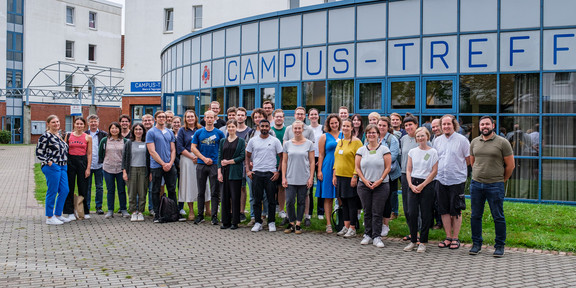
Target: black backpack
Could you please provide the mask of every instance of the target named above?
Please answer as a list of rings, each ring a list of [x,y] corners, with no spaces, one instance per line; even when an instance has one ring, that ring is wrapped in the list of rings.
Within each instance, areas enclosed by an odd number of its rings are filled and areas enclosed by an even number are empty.
[[[159,219],[161,223],[171,222],[175,222],[178,221],[180,216],[177,203],[164,195],[161,198],[160,202],[159,211]]]

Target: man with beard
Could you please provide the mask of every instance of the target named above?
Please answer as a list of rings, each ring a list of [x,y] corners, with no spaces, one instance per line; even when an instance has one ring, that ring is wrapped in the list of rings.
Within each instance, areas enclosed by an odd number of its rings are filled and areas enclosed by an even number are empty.
[[[130,139],[131,137],[131,120],[130,116],[126,115],[127,114],[123,114],[119,117],[119,121],[121,128],[121,132],[120,132],[123,138]]]
[[[484,116],[480,118],[479,127],[481,135],[472,140],[470,147],[470,160],[472,167],[472,179],[470,187],[471,205],[471,225],[473,246],[469,252],[470,255],[477,255],[481,250],[483,238],[482,237],[482,218],[486,200],[488,202],[495,225],[495,248],[494,257],[503,257],[506,234],[506,224],[503,209],[503,203],[505,195],[505,183],[511,176],[515,165],[513,151],[511,144],[505,139],[499,136],[494,133],[495,125],[493,119],[489,116]]]
[[[275,137],[271,137],[269,133],[270,129],[270,122],[264,118],[259,121],[259,135],[254,137],[250,140],[246,149],[246,174],[253,182],[253,187],[254,205],[251,206],[254,210],[255,224],[251,231],[256,232],[262,230],[262,204],[265,190],[268,200],[268,227],[270,232],[276,232],[275,221],[275,196],[277,189],[275,181],[279,178],[280,172],[277,168],[277,163],[276,158],[282,160],[282,156],[283,148],[279,140]],[[250,168],[250,162],[254,164]]]

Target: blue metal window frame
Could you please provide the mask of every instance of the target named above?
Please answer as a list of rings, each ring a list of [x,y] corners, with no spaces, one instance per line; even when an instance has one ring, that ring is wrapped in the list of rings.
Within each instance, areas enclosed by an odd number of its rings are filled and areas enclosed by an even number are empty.
[[[355,91],[354,104],[357,109],[354,111],[360,114],[365,113],[377,112],[380,114],[384,113],[386,105],[390,102],[390,98],[388,96],[387,90],[386,79],[380,78],[363,78],[355,80]],[[380,109],[361,109],[360,104],[360,84],[371,84],[376,83],[381,85],[381,98]]]
[[[420,109],[419,114],[425,113],[429,113],[433,114],[437,113],[450,114],[456,114],[458,102],[459,81],[455,75],[453,76],[423,76],[421,80],[421,98],[422,96],[421,102],[422,104]],[[427,94],[426,96],[427,82],[430,81],[441,81],[444,80],[448,80],[452,81],[452,109],[440,108],[429,108],[425,105],[427,105]]]

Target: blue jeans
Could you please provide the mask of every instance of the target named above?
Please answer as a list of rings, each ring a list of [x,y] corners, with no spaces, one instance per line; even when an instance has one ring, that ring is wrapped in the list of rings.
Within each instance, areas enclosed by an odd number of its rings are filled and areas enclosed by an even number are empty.
[[[45,216],[50,217],[56,215],[61,217],[63,209],[69,190],[67,172],[67,165],[60,166],[53,162],[52,166],[44,165],[41,169],[45,176],[47,184],[47,189],[45,201]]]
[[[503,203],[505,196],[504,182],[491,183],[487,184],[478,182],[472,180],[470,185],[471,207],[471,224],[472,240],[475,245],[482,245],[483,240],[482,235],[482,218],[484,211],[485,202],[488,201],[488,202],[495,225],[495,247],[502,247],[505,245],[506,235],[506,223],[503,208]]]
[[[91,169],[91,174],[88,180],[87,202],[88,209],[90,209],[91,200],[92,182],[92,177],[94,177],[96,188],[95,201],[96,205],[96,209],[98,209],[102,208],[103,202],[103,169],[101,168],[99,169]]]
[[[116,187],[118,191],[118,196],[120,207],[120,211],[127,210],[127,201],[125,187],[125,182],[122,177],[123,173],[112,174],[105,171],[103,172],[107,187],[107,203],[108,211],[114,212],[115,201]]]

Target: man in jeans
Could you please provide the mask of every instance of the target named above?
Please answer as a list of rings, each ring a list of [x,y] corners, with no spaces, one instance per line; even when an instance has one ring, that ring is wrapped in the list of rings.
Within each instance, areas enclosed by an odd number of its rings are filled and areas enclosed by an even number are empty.
[[[212,216],[211,223],[218,226],[218,207],[220,199],[220,186],[217,177],[217,166],[220,140],[225,137],[224,133],[214,126],[216,115],[213,111],[209,110],[204,113],[204,118],[206,126],[195,132],[192,141],[191,151],[198,157],[197,161],[196,172],[198,191],[202,191],[198,193],[198,215],[193,224],[198,224],[204,221],[204,212],[205,194],[202,192],[206,190],[206,182],[208,178],[210,182]]]
[[[259,135],[252,138],[249,142],[246,149],[246,158],[245,162],[246,168],[246,174],[253,182],[252,186],[254,190],[253,195],[255,199],[253,207],[254,211],[255,223],[251,231],[256,232],[262,230],[262,203],[265,190],[268,200],[268,226],[270,232],[276,232],[275,219],[275,195],[277,191],[277,185],[275,181],[279,178],[280,173],[277,168],[277,159],[282,162],[282,155],[283,149],[279,139],[270,135],[270,122],[265,119],[259,120]],[[253,162],[253,167],[251,170],[249,162]]]
[[[493,119],[489,116],[484,116],[480,118],[479,125],[481,135],[472,140],[470,147],[470,160],[472,167],[472,179],[470,187],[471,205],[471,225],[473,246],[469,252],[470,255],[477,255],[481,250],[483,240],[482,235],[482,218],[486,200],[488,202],[495,225],[495,248],[494,257],[503,257],[506,234],[506,224],[503,209],[503,203],[505,195],[505,183],[511,176],[515,165],[513,151],[511,144],[505,139],[499,136],[494,133],[495,125]]]
[[[85,133],[92,137],[92,150],[91,173],[88,180],[88,184],[87,197],[86,201],[87,203],[88,209],[90,209],[91,198],[92,184],[92,177],[94,177],[96,189],[95,201],[96,203],[96,213],[100,215],[104,214],[104,211],[102,210],[103,200],[103,171],[102,164],[98,160],[98,150],[99,144],[102,139],[108,135],[105,131],[99,130],[99,118],[96,114],[92,114],[87,117],[89,128]]]
[[[175,138],[173,132],[165,126],[167,119],[165,112],[158,110],[155,114],[156,125],[146,132],[146,142],[147,148],[150,154],[150,169],[152,177],[152,198],[154,209],[154,223],[159,223],[159,209],[162,179],[164,178],[168,193],[168,197],[177,203],[176,192],[176,187],[177,173],[174,164],[176,155],[175,146]]]

